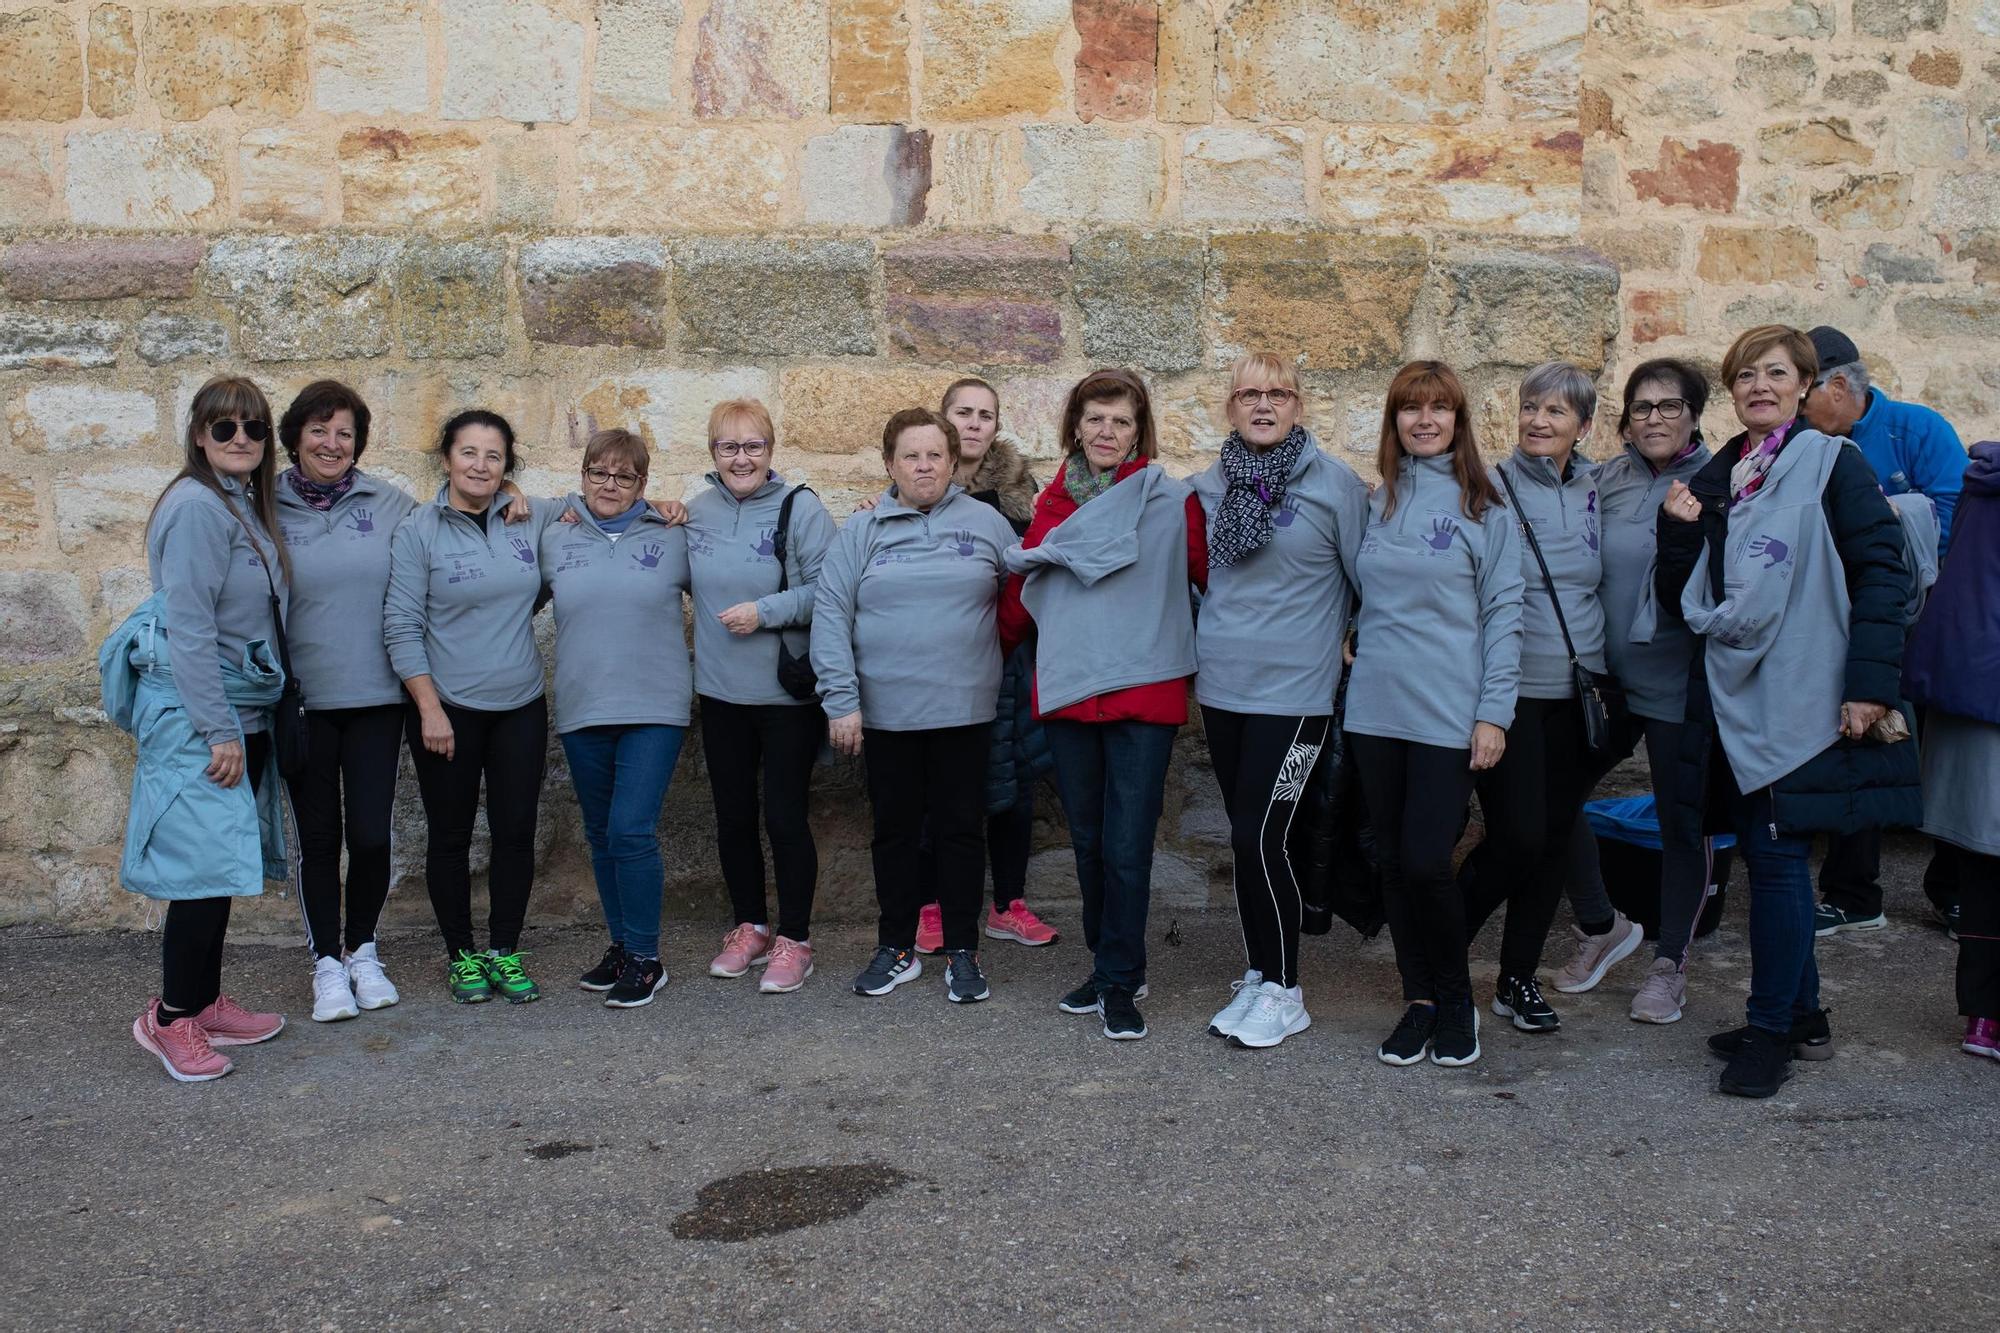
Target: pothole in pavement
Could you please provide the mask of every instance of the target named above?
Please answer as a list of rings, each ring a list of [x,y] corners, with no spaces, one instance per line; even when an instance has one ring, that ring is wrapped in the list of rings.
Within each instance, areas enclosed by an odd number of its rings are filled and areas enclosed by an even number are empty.
[[[678,1239],[741,1242],[829,1222],[860,1213],[869,1203],[914,1179],[903,1171],[878,1163],[783,1167],[748,1171],[706,1183],[697,1192],[695,1206],[674,1219],[671,1230]]]

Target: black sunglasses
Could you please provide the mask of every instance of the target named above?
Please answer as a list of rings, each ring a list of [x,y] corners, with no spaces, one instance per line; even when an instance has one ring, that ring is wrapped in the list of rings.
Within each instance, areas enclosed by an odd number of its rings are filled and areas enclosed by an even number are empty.
[[[254,442],[262,443],[267,440],[269,433],[268,423],[262,420],[246,420],[222,419],[209,423],[208,433],[212,441],[218,444],[227,443],[234,437],[239,426],[246,437]]]

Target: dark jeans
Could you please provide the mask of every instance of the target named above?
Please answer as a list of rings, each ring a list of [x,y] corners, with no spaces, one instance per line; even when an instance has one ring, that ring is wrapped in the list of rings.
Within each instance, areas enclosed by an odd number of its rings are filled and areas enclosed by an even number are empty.
[[[317,957],[337,957],[372,941],[389,890],[391,816],[404,731],[404,705],[308,711],[310,746],[306,770],[289,783],[300,845],[300,892],[312,950]],[[344,832],[347,857],[345,934],[341,930],[342,886],[339,866]]]
[[[1164,784],[1177,726],[1133,721],[1086,723],[1050,718],[1044,723],[1055,765],[1058,790],[1070,830],[1082,900],[1082,921],[1086,944],[1094,953],[1093,979],[1099,984],[1135,990],[1146,981],[1146,935],[1154,841],[1163,803]]]
[[[178,900],[168,902],[161,937],[162,959],[161,1005],[179,1014],[199,1012],[220,996],[223,948],[234,897],[220,896],[211,898]],[[254,793],[260,791],[269,752],[269,732],[259,732],[245,736],[245,778]]]
[[[407,709],[406,724],[428,828],[426,871],[428,888],[448,957],[475,949],[471,908],[470,850],[483,780],[491,856],[488,873],[490,946],[500,954],[518,950],[533,880],[539,798],[546,763],[547,705],[541,697],[515,709],[496,711],[468,709],[442,704],[454,730],[454,755],[448,760],[423,748],[420,716],[414,703]]]
[[[1878,828],[1853,833],[1830,835],[1819,877],[1820,896],[1828,904],[1848,913],[1868,917],[1880,915],[1883,909],[1883,890],[1879,880],[1883,836]]]
[[[1203,706],[1202,713],[1209,752],[1231,827],[1233,877],[1248,966],[1287,989],[1298,986],[1298,960],[1303,911],[1301,890],[1287,844],[1299,803],[1330,729],[1331,718],[1245,714]]]
[[[911,731],[863,730],[863,754],[874,823],[871,847],[879,908],[878,944],[903,950],[914,948],[920,910],[928,896],[920,849],[927,822],[935,849],[938,890],[946,950],[976,950],[984,874],[984,769],[991,723]]]
[[[611,941],[639,958],[658,958],[664,874],[658,831],[660,812],[684,740],[685,726],[636,724],[585,727],[561,735],[591,854],[594,877]]]
[[[1349,732],[1345,741],[1356,762],[1383,877],[1384,905],[1407,1001],[1469,1006],[1471,997],[1463,898],[1453,878],[1452,857],[1460,835],[1463,812],[1473,788],[1469,749],[1451,749]]]
[[[702,695],[700,702],[702,737],[716,817],[719,856],[736,923],[768,924],[764,860],[759,838],[759,778],[762,774],[762,828],[771,846],[779,911],[778,934],[796,941],[808,941],[819,865],[808,816],[811,775],[826,728],[824,713],[815,705],[740,705]]]
[[[1771,799],[1767,789],[1735,798],[1734,815],[1739,852],[1746,866],[1750,895],[1749,926],[1752,970],[1746,1020],[1753,1026],[1775,1033],[1788,1033],[1794,1019],[1819,1009],[1819,981],[1815,953],[1813,881],[1810,872],[1811,838],[1773,834]],[[1718,750],[1711,762],[1726,763]]]
[[[1032,852],[1034,809],[1032,781],[1022,780],[1019,800],[1013,807],[987,816],[985,841],[991,876],[995,911],[1006,911],[1013,901],[1025,896],[1028,863]],[[938,878],[935,847],[927,828],[922,847],[922,872],[928,902],[938,902]]]
[[[2000,1020],[2000,857],[1953,848],[1954,886],[1960,895],[1959,952],[1956,975],[1957,997],[1961,1016]]]

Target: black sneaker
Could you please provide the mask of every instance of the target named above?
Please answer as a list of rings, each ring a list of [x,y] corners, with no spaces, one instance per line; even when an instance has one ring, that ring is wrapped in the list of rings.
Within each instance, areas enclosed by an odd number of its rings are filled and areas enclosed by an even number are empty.
[[[1820,1061],[1832,1058],[1834,1054],[1828,1017],[1830,1010],[1822,1008],[1794,1020],[1789,1036],[1791,1058],[1809,1061]],[[1749,1025],[1710,1036],[1708,1046],[1713,1054],[1726,1059],[1733,1058],[1744,1046],[1753,1030]]]
[[[627,955],[617,981],[610,987],[604,1003],[608,1007],[641,1007],[651,1003],[656,993],[666,985],[669,978],[660,959],[643,959]]]
[[[1058,1007],[1062,1012],[1075,1015],[1092,1015],[1101,1013],[1099,998],[1100,989],[1095,977],[1086,980],[1059,1000]],[[1134,999],[1143,999],[1147,997],[1149,989],[1147,984],[1142,983],[1133,994]]]
[[[1769,1098],[1791,1077],[1790,1037],[1752,1028],[1741,1046],[1732,1056],[1719,1081],[1718,1090],[1724,1093],[1749,1098]]]
[[[1114,1040],[1133,1040],[1145,1038],[1148,1032],[1144,1019],[1136,1005],[1134,993],[1124,987],[1107,985],[1099,989],[1100,1008],[1103,1019],[1102,1031],[1105,1037]]]
[[[1437,1065],[1454,1067],[1468,1065],[1477,1061],[1481,1053],[1478,1037],[1479,1020],[1476,1006],[1469,1001],[1452,1004],[1440,1004],[1431,1045],[1431,1061]]]
[[[1497,1017],[1510,1018],[1518,1030],[1533,1033],[1553,1032],[1559,1030],[1560,1018],[1542,996],[1536,979],[1502,976],[1497,983],[1492,1010]]]
[[[621,945],[615,944],[608,948],[600,962],[579,978],[579,986],[586,991],[603,992],[612,989],[623,971],[626,957]]]
[[[913,949],[899,949],[889,946],[879,946],[870,964],[854,981],[853,988],[856,994],[875,996],[886,995],[898,986],[919,977],[923,970],[921,960]]]
[[[947,952],[946,981],[948,999],[953,1003],[971,1003],[986,1000],[991,993],[988,983],[979,967],[976,952],[961,949]]]
[[[1955,942],[1959,939],[1958,929],[1960,924],[1961,910],[1960,904],[1956,901],[1942,907],[1934,902],[1929,906],[1932,919],[1945,930],[1948,939]]]
[[[1406,1066],[1421,1062],[1430,1046],[1437,1024],[1437,1006],[1412,1002],[1394,1030],[1378,1049],[1378,1058],[1385,1063],[1398,1066]]]

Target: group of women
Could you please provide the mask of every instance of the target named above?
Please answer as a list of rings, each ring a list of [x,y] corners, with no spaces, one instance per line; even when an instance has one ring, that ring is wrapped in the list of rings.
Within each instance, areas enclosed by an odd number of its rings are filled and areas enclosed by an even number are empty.
[[[1491,1010],[1528,1033],[1560,1027],[1536,975],[1567,882],[1578,940],[1561,989],[1588,989],[1638,942],[1576,855],[1582,802],[1639,736],[1646,742],[1662,824],[1661,938],[1631,1016],[1664,1024],[1681,1016],[1689,940],[1708,878],[1706,835],[1730,828],[1750,869],[1753,980],[1746,1027],[1716,1038],[1726,1091],[1765,1096],[1828,1038],[1812,954],[1811,833],[1918,824],[1915,746],[1892,741],[1909,577],[1898,522],[1861,457],[1799,416],[1818,367],[1803,333],[1771,325],[1740,337],[1722,368],[1743,432],[1711,455],[1699,432],[1707,382],[1691,365],[1648,361],[1625,382],[1616,459],[1595,467],[1578,452],[1598,416],[1592,377],[1565,362],[1536,367],[1521,383],[1517,449],[1493,469],[1483,463],[1464,386],[1442,362],[1406,365],[1386,393],[1372,490],[1306,428],[1303,386],[1289,361],[1254,353],[1232,366],[1220,456],[1189,482],[1164,472],[1148,386],[1131,370],[1095,370],[1068,394],[1058,472],[1038,494],[1003,436],[997,391],[975,378],[887,419],[880,444],[889,486],[838,527],[813,492],[777,472],[774,422],[756,401],[723,402],[710,415],[708,484],[688,504],[647,500],[648,447],[622,429],[589,438],[576,492],[543,500],[518,494],[512,427],[489,411],[461,412],[440,433],[443,485],[427,505],[360,470],[370,414],[344,385],[310,385],[277,425],[293,466],[278,472],[264,398],[247,380],[216,379],[194,398],[183,472],[161,499],[147,541],[156,594],[106,644],[105,666],[189,724],[139,764],[228,792],[250,850],[168,910],[163,988],[133,1030],[177,1079],[228,1073],[216,1046],[265,1040],[283,1025],[221,995],[220,948],[229,895],[256,891],[273,850],[259,819],[283,761],[298,824],[319,1020],[397,1002],[373,941],[388,878],[388,812],[402,738],[410,743],[429,829],[426,874],[458,1002],[538,997],[521,953],[549,719],[532,617],[554,602],[556,715],[611,939],[581,983],[616,1007],[646,1005],[667,979],[658,952],[663,873],[656,823],[697,695],[733,923],[709,971],[789,993],[811,977],[816,855],[805,812],[820,742],[865,761],[880,916],[876,949],[852,989],[886,996],[942,951],[946,998],[969,1004],[992,994],[978,946],[989,857],[995,893],[983,934],[1038,945],[1055,935],[1022,901],[1036,775],[1051,767],[1073,844],[1091,970],[1058,1004],[1118,1039],[1142,1038],[1152,853],[1174,741],[1194,695],[1227,814],[1247,967],[1208,1030],[1240,1047],[1271,1048],[1311,1025],[1298,977],[1303,898],[1288,836],[1321,751],[1342,743],[1366,804],[1407,1010],[1377,1052],[1387,1064],[1469,1065],[1481,1052],[1467,945],[1493,912],[1507,915]],[[470,852],[482,784],[492,838],[488,947],[473,937]],[[137,780],[128,868],[175,822],[141,815]],[[1475,791],[1486,837],[1453,869]],[[146,657],[155,627],[177,646],[177,676]],[[760,824],[772,847],[779,918],[768,917]],[[1990,839],[2000,819],[1958,814]]]

